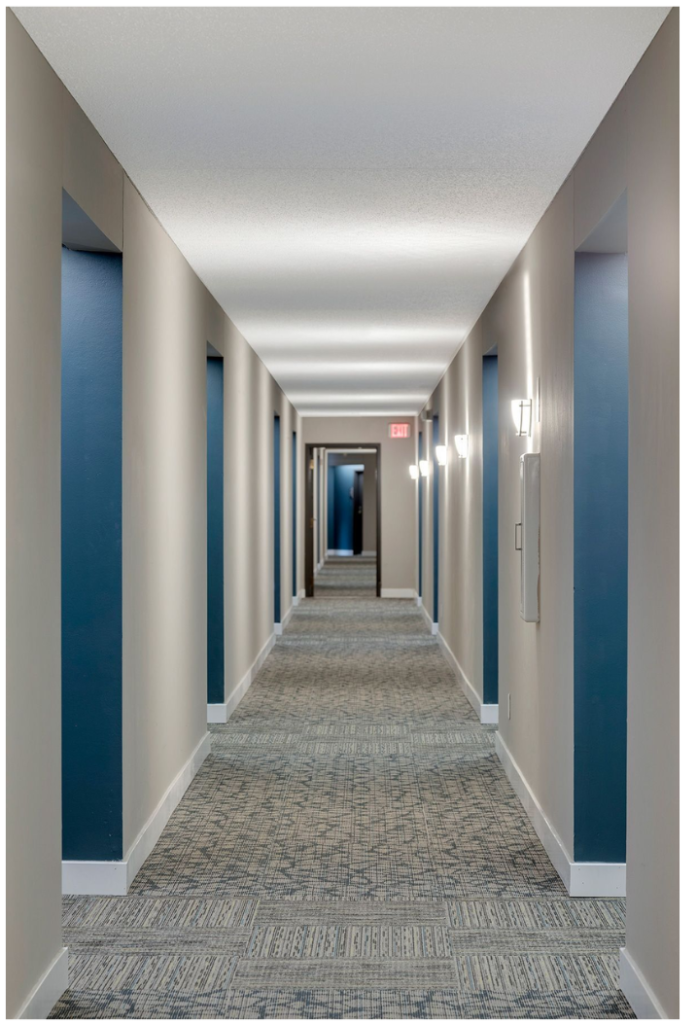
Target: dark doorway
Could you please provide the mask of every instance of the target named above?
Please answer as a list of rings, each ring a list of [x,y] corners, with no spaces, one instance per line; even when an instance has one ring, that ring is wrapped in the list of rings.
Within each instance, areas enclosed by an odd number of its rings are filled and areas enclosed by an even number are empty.
[[[279,416],[275,414],[274,419],[273,444],[273,482],[274,504],[274,621],[277,625],[281,624],[282,618],[281,585],[281,425]]]
[[[362,554],[363,548],[363,470],[358,470],[354,472],[353,497],[353,552],[356,556]]]
[[[334,557],[340,554],[354,557],[359,543],[358,553],[375,560],[375,594],[380,597],[382,576],[381,511],[380,493],[381,481],[380,443],[367,443],[361,447],[349,442],[324,445],[311,443],[305,444],[305,597],[315,597],[315,577],[317,566],[314,555],[318,538],[318,506],[319,498],[316,476],[319,472],[319,452],[323,451],[325,455],[325,470],[327,474],[327,517],[328,556]],[[335,532],[335,515],[332,507],[334,491],[331,484],[333,471],[331,464],[331,453],[349,454],[354,465],[362,455],[375,454],[374,482],[370,480],[370,492],[363,471],[359,484],[353,477],[353,492],[359,487],[360,527],[354,531],[354,521],[356,517],[356,502],[352,501],[353,511],[348,522],[349,542],[340,539]],[[375,512],[374,537],[375,548],[368,551],[363,546],[366,542],[366,497],[368,493],[372,493]]]
[[[224,360],[212,354],[215,350],[209,345],[207,363],[207,596],[208,704],[225,704],[224,616],[224,499],[223,478]]]

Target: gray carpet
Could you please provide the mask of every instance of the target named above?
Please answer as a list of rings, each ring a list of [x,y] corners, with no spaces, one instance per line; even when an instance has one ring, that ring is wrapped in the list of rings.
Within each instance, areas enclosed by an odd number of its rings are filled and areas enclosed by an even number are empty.
[[[54,1011],[53,1017],[116,1018],[419,1018],[620,1018],[633,1016],[618,987],[618,949],[623,942],[624,908],[620,899],[569,900],[494,754],[492,730],[480,726],[417,610],[409,602],[339,599],[304,601],[228,725],[212,727],[213,749],[125,898],[71,897],[64,900],[65,943],[70,947],[71,986]]]
[[[315,575],[315,598],[345,597],[371,598],[376,596],[376,581],[377,565],[375,556],[327,556],[324,565]]]

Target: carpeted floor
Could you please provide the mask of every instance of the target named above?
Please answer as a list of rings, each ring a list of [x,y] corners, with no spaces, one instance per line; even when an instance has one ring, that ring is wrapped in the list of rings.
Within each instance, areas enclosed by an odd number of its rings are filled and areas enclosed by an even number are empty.
[[[410,602],[341,599],[304,601],[228,725],[212,727],[213,749],[125,898],[71,897],[64,900],[65,943],[70,947],[71,986],[54,1011],[53,1017],[178,1018],[342,1017],[619,1018],[633,1016],[618,987],[618,950],[623,941],[624,907],[619,899],[570,900],[510,787],[494,751],[492,730],[480,726],[416,608]]]
[[[315,574],[315,597],[323,598],[336,597],[349,597],[370,598],[376,596],[376,583],[377,565],[375,556],[359,555],[361,556],[326,556],[324,567]]]

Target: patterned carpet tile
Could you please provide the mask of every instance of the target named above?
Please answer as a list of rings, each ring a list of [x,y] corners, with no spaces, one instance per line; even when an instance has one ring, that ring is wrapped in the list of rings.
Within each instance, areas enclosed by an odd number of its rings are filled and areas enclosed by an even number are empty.
[[[68,897],[64,901],[65,942],[70,948],[70,986],[51,1016],[78,1018],[486,1018],[623,1018],[633,1016],[617,985],[618,952],[624,940],[624,905],[622,900],[570,899],[510,786],[493,748],[494,730],[481,726],[413,603],[336,597],[303,602],[228,724],[211,726],[212,749],[125,898]]]

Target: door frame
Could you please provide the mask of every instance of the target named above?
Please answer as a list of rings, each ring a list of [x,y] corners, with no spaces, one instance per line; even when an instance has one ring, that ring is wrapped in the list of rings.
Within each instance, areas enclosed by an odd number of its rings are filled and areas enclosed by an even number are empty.
[[[339,449],[352,449],[358,453],[358,449],[374,449],[376,453],[376,552],[376,597],[381,597],[382,561],[381,532],[381,444],[377,442],[359,442],[354,441],[325,443],[319,442],[305,442],[305,517],[304,532],[305,593],[305,597],[314,597],[314,573],[313,556],[314,548],[313,495],[314,469],[312,463],[314,449],[322,448],[329,452]]]

